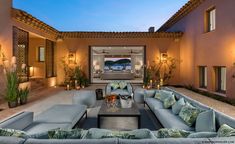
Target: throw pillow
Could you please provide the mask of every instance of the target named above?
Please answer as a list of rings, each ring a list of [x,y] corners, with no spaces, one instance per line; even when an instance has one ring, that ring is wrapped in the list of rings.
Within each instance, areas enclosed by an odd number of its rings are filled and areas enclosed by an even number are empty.
[[[54,129],[56,130],[52,130],[48,131],[48,135],[49,139],[80,139],[82,135],[82,130],[80,129],[62,130],[63,129]]]
[[[162,129],[161,129],[155,132],[155,136],[158,138],[184,138],[188,137],[189,133],[190,134],[192,133],[184,130],[174,129],[170,129],[164,128]]]
[[[154,134],[148,129],[138,129],[136,130],[130,131],[129,133],[130,135],[134,135],[135,137],[135,139],[150,139],[155,138]]]
[[[163,104],[164,108],[168,109],[169,108],[173,105],[175,104],[176,100],[175,101],[175,96],[173,95],[171,96],[170,96],[166,99],[163,101]]]
[[[107,135],[102,136],[102,138],[114,138],[129,139],[136,139],[134,135],[129,134],[129,132],[123,132],[117,131],[113,131]]]
[[[119,82],[111,82],[110,85],[113,91],[114,90],[115,90],[119,88]]]
[[[196,132],[215,132],[216,130],[215,114],[214,110],[207,110],[209,111],[202,112],[199,114],[196,120],[196,123],[195,128]]]
[[[0,128],[0,136],[7,136],[11,137],[12,136],[13,137],[26,138],[30,137],[26,134],[26,132],[18,130],[10,129],[6,129]]]
[[[179,114],[179,113],[181,109],[185,104],[184,98],[180,98],[172,107],[172,112],[175,114]]]
[[[173,92],[168,91],[164,90],[160,90],[160,99],[162,102],[169,97],[173,95]]]
[[[189,126],[193,126],[195,124],[197,117],[201,111],[201,110],[195,107],[188,103],[185,104],[187,105],[184,105],[180,111],[179,116],[182,120],[184,120],[185,123]]]
[[[156,90],[154,98],[158,99],[159,101],[161,96],[161,95],[159,90]]]
[[[37,139],[49,139],[48,135],[48,131],[44,131],[46,132],[41,132],[29,135],[30,138]]]
[[[186,138],[212,138],[217,136],[217,133],[215,132],[195,132],[197,133],[193,133],[187,136],[189,137]]]
[[[127,82],[123,81],[119,82],[119,85],[120,89],[125,89],[127,86]]]
[[[110,130],[104,129],[92,128],[88,130],[86,136],[83,137],[86,139],[100,139],[111,136],[112,135],[112,131]]]
[[[224,125],[221,125],[217,133],[217,136],[220,137],[228,137],[235,136],[235,129],[231,127],[226,124],[222,124]]]

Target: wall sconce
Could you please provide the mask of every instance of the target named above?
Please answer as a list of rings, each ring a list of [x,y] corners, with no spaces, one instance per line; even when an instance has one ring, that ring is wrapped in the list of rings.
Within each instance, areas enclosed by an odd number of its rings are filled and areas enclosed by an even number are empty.
[[[68,63],[71,64],[76,64],[76,53],[72,52],[70,52],[68,56]]]
[[[168,55],[167,53],[161,53],[160,60],[160,61],[165,62],[167,61]]]
[[[33,77],[34,75],[34,67],[33,66],[29,66],[29,77]]]

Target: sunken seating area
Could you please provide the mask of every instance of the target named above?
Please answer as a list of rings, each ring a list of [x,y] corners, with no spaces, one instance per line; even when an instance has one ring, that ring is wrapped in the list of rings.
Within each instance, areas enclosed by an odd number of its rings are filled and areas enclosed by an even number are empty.
[[[160,122],[163,128],[154,130],[145,129],[145,128],[126,131],[121,131],[97,128],[81,129],[76,128],[75,126],[86,113],[88,107],[79,103],[70,105],[56,105],[34,117],[32,112],[24,112],[5,121],[0,124],[0,128],[8,128],[17,130],[21,130],[19,134],[8,137],[0,137],[0,141],[6,144],[81,144],[85,143],[90,144],[111,144],[143,144],[148,143],[152,144],[163,143],[168,143],[173,144],[177,143],[182,144],[195,143],[199,144],[206,143],[213,143],[217,141],[227,141],[231,143],[235,141],[235,119],[232,118],[222,113],[212,109],[180,93],[169,88],[165,88],[162,90],[150,90],[138,89],[138,102],[143,103],[148,106],[149,109],[156,118],[152,120],[157,123]]]

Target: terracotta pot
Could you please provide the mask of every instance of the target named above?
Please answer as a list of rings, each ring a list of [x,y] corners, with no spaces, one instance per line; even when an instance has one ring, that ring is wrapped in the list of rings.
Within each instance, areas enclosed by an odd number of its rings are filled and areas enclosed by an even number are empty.
[[[8,102],[9,109],[10,108],[14,108],[18,106],[18,102],[16,101],[14,102]]]

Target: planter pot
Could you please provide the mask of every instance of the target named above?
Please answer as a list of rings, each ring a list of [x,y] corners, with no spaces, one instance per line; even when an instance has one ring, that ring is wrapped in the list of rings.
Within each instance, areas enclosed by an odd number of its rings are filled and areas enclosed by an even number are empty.
[[[20,100],[20,104],[23,105],[27,103],[27,98],[21,98]]]
[[[14,102],[8,102],[9,109],[10,108],[14,108],[18,106],[18,102],[16,101]]]

